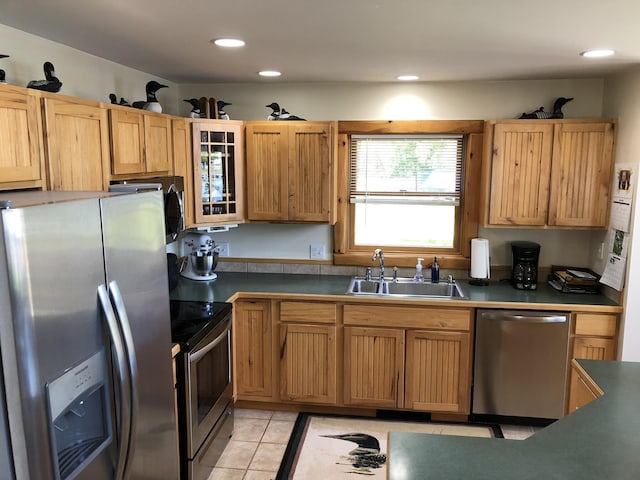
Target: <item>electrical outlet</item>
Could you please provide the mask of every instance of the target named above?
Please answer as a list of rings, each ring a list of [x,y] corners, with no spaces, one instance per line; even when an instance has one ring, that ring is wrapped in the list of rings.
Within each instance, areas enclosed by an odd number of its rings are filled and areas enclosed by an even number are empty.
[[[310,247],[310,258],[313,259],[324,259],[325,253],[325,245],[321,245],[311,244]]]
[[[228,257],[230,256],[229,243],[227,242],[220,242],[215,244],[218,249],[219,255],[221,257]]]
[[[604,258],[605,243],[603,242],[601,243],[600,244],[598,250],[598,256],[600,260],[603,260]]]

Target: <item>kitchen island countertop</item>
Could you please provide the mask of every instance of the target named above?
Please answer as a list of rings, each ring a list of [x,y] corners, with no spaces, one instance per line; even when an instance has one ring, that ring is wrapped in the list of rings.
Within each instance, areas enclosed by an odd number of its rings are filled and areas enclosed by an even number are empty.
[[[616,480],[637,479],[640,466],[640,416],[637,411],[640,400],[640,363],[586,360],[577,360],[585,371],[604,391],[604,395],[569,415],[557,421],[524,440],[493,439],[390,432],[388,449],[389,459],[389,480],[423,479],[428,480],[462,479],[521,480],[555,479],[572,480],[609,479]]]
[[[194,281],[181,277],[178,285],[171,293],[171,299],[209,301],[232,301],[239,297],[247,297],[258,293],[261,297],[288,298],[296,296],[314,297],[318,299],[342,301],[391,302],[391,301],[414,302],[418,304],[459,305],[488,308],[509,308],[566,309],[571,306],[578,306],[582,309],[589,308],[616,313],[622,311],[622,307],[612,300],[601,294],[576,294],[560,293],[544,283],[538,284],[539,288],[533,291],[517,290],[507,283],[501,282],[493,282],[488,286],[474,286],[463,280],[457,280],[465,294],[465,299],[393,298],[378,296],[358,296],[345,294],[352,276],[287,274],[219,272],[217,281],[209,282]]]

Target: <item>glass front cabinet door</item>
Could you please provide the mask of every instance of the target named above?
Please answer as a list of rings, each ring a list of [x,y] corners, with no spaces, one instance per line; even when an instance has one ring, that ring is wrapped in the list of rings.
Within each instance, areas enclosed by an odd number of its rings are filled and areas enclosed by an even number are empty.
[[[195,223],[199,225],[207,225],[239,222],[244,220],[243,187],[244,172],[243,167],[243,125],[241,121],[225,120],[200,120],[193,123],[194,167],[194,177]]]

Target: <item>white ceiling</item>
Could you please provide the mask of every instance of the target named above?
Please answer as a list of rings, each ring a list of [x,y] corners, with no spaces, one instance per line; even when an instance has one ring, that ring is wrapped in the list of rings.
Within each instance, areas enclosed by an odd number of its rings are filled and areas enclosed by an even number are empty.
[[[596,77],[640,63],[640,0],[214,0],[0,0],[0,23],[16,28],[177,83],[256,82],[394,82],[397,75],[410,73],[419,75],[421,81],[485,80]],[[247,42],[242,49],[225,50],[210,44],[211,38],[238,37]],[[577,54],[587,49],[604,47],[616,50],[616,57],[598,60],[583,58]],[[260,80],[256,73],[264,68],[283,71],[283,76],[276,80]]]

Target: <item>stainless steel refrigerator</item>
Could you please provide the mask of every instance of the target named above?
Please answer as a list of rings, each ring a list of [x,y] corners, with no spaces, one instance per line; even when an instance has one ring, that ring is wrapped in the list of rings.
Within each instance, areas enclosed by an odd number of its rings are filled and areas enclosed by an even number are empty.
[[[162,192],[111,194],[104,192],[24,192],[0,194],[0,348],[2,376],[0,391],[0,473],[1,479],[34,480],[107,480],[178,479],[178,475],[168,289]]]

